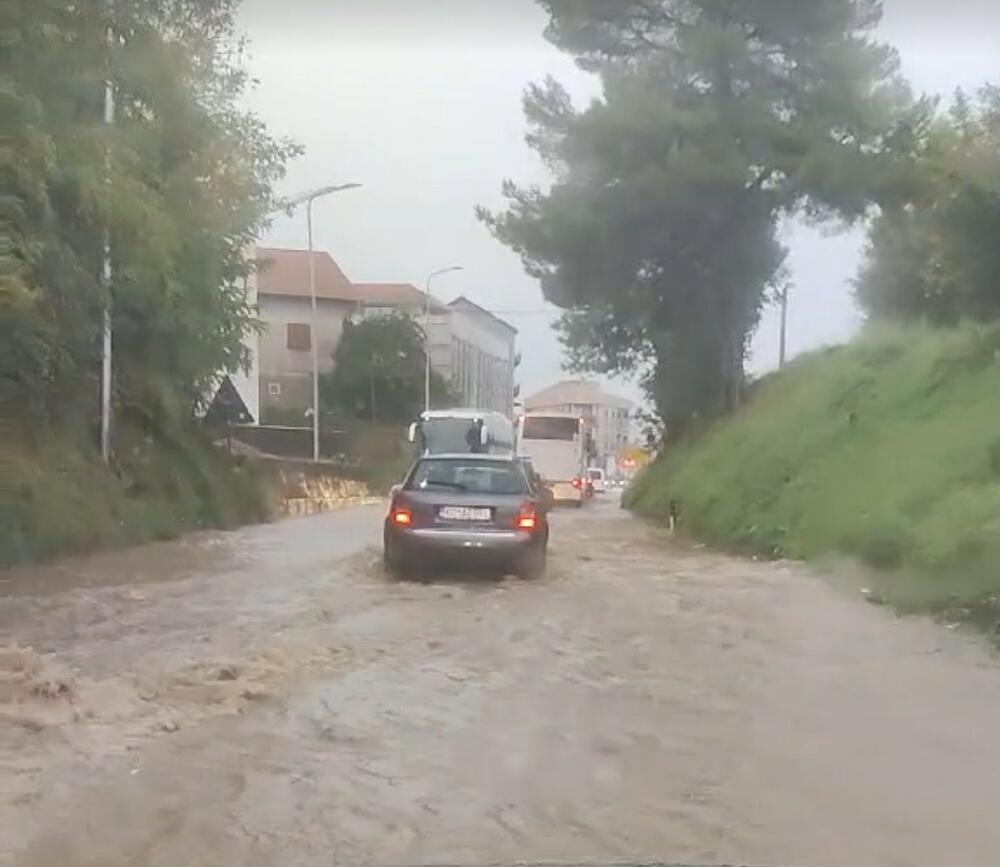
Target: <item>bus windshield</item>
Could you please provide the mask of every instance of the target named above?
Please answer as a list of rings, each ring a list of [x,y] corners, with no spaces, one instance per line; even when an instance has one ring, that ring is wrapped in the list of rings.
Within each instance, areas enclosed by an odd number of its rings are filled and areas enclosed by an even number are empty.
[[[578,438],[579,432],[579,419],[567,417],[553,417],[529,416],[524,419],[523,426],[523,439],[528,440],[559,440],[572,441]]]

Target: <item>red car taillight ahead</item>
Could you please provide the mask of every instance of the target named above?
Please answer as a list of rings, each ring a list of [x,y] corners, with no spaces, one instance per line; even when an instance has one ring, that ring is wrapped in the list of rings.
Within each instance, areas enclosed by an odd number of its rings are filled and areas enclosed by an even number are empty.
[[[393,506],[390,513],[390,519],[393,524],[397,526],[410,527],[413,523],[413,514],[408,508],[401,506]]]
[[[576,478],[572,480],[572,486],[576,489],[581,489],[583,485],[582,479]]]

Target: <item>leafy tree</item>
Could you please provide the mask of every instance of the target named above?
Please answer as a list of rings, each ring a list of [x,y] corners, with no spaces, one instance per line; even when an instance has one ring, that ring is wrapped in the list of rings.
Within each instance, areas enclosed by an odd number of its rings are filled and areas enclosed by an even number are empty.
[[[424,331],[410,316],[394,314],[367,318],[355,324],[347,320],[334,356],[335,370],[322,380],[323,402],[335,410],[343,411],[357,418],[375,421],[404,423],[411,421],[423,410],[425,374]],[[441,406],[453,403],[447,384],[440,375],[432,371],[431,396],[433,405]]]
[[[871,227],[866,257],[857,282],[857,295],[863,307],[875,318],[919,319],[937,323],[952,323],[962,318],[989,320],[1000,318],[1000,109],[1000,87],[984,87],[973,101],[960,91],[950,109],[922,130],[917,150],[921,181],[904,201],[882,211]]]
[[[110,303],[113,318],[116,412],[154,432],[189,420],[219,370],[234,370],[244,362],[242,336],[255,320],[241,287],[247,266],[243,249],[257,235],[274,203],[272,189],[294,147],[270,138],[259,120],[238,107],[247,84],[233,18],[239,0],[83,0],[11,0],[5,6],[2,49],[9,78],[0,101],[11,133],[0,151],[0,171],[9,194],[3,201],[6,242],[0,248],[0,393],[7,414],[17,414],[31,430],[41,425],[75,425],[92,419],[97,410],[99,342],[102,312]],[[116,118],[111,128],[103,123],[103,83],[107,74],[115,84]],[[107,288],[99,280],[106,232],[112,253],[113,283]]]
[[[603,95],[584,110],[576,110],[565,90],[552,80],[529,88],[525,98],[530,143],[555,172],[552,189],[504,187],[510,205],[504,214],[479,213],[499,239],[518,252],[549,300],[567,309],[561,328],[573,367],[607,373],[645,371],[644,383],[664,419],[676,429],[698,414],[711,413],[738,400],[748,342],[769,292],[781,281],[784,255],[776,230],[782,216],[803,211],[812,219],[855,218],[864,214],[872,198],[892,198],[909,181],[908,162],[896,156],[922,112],[901,113],[909,98],[898,78],[895,52],[870,40],[882,10],[875,0],[633,0],[539,0],[550,16],[548,38],[602,78]]]

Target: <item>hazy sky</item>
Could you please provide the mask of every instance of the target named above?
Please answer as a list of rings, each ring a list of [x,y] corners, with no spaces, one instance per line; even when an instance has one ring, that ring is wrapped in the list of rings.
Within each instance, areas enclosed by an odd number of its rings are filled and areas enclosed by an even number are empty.
[[[274,132],[303,144],[307,152],[292,164],[282,192],[289,194],[328,183],[360,180],[365,188],[324,200],[316,206],[316,245],[329,251],[353,280],[422,282],[430,271],[460,263],[466,272],[440,278],[433,291],[446,300],[463,293],[518,326],[524,363],[519,374],[526,394],[561,377],[561,352],[550,326],[558,314],[547,312],[537,283],[524,275],[519,260],[489,235],[472,214],[476,204],[501,207],[500,185],[506,177],[524,183],[547,181],[545,171],[525,144],[521,97],[525,85],[552,73],[582,102],[597,90],[595,84],[542,38],[546,16],[529,0],[244,0],[241,26],[250,39],[251,70],[260,83],[248,101]],[[900,48],[905,72],[917,90],[949,93],[958,85],[973,88],[985,80],[1000,81],[1000,0],[887,0],[882,37]],[[849,286],[859,261],[860,232],[836,235],[789,227],[794,285],[789,321],[789,345],[792,353],[848,338],[859,325]],[[769,313],[757,337],[751,366],[759,372],[777,363],[776,318]],[[280,246],[305,247],[304,217],[280,218],[265,241]]]

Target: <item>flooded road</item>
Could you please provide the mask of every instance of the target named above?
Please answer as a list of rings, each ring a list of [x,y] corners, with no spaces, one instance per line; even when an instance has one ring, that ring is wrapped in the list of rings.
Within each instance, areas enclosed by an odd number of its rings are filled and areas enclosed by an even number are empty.
[[[792,565],[748,563],[679,545],[608,504],[555,516],[550,575],[536,582],[445,577],[428,584],[389,582],[379,568],[380,509],[360,509],[0,575],[0,628],[18,644],[4,653],[9,701],[0,707],[0,862],[21,865],[312,865],[654,860],[816,867],[994,866],[1000,847],[1000,736],[1000,666],[983,643],[922,620],[900,621]]]

